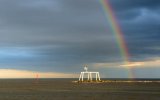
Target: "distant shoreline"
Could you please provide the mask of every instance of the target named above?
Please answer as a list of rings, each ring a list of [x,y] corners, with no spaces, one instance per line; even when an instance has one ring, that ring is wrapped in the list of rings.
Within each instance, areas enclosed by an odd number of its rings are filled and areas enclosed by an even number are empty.
[[[122,82],[121,81],[125,82],[129,82],[133,81],[136,82],[134,81],[139,82],[144,81],[148,82],[153,81],[160,81],[160,78],[101,78],[101,80],[109,82],[109,81],[112,82],[116,82],[114,81],[118,82]],[[38,78],[38,80],[72,80],[76,81],[77,80],[78,82],[78,78]],[[37,78],[0,78],[0,80],[34,80]],[[84,78],[84,80],[88,80],[86,79]]]

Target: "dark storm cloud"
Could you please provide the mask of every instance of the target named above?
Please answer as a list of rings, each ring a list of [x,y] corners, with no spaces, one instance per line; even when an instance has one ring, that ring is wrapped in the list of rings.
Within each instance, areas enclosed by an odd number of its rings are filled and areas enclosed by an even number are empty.
[[[104,21],[100,11],[99,5],[97,1],[83,0],[85,1],[66,0],[68,1],[62,0],[27,0],[29,1],[23,0],[17,0],[13,1],[5,0],[1,0],[0,6],[0,10],[1,14],[0,13],[1,27],[0,33],[1,35],[0,40],[1,52],[5,55],[1,59],[1,66],[7,66],[12,67],[14,66],[18,68],[24,68],[20,66],[28,66],[27,70],[28,69],[37,69],[33,66],[38,66],[38,69],[45,66],[45,70],[53,69],[58,70],[64,71],[66,67],[75,67],[74,64],[80,66],[85,63],[100,62],[110,61],[116,57],[119,55],[116,44],[113,37],[111,33],[106,34],[106,29],[103,22]],[[108,53],[108,56],[113,56],[113,58],[111,57],[109,59],[104,56]],[[20,52],[27,52],[24,54]],[[9,63],[6,65],[4,64]]]
[[[131,54],[133,59],[142,60],[146,59],[150,57],[158,56],[159,54],[159,50],[153,48],[158,48],[160,44],[160,39],[159,41],[160,35],[160,28],[159,30],[160,22],[160,13],[159,15],[160,9],[160,1],[156,0],[133,0],[135,1],[127,0],[119,0],[121,1],[114,0],[110,0],[110,2],[115,12],[116,17],[117,17],[123,32],[124,32],[127,43]]]
[[[109,0],[115,10],[122,11],[132,10],[135,9],[146,8],[156,10],[158,8],[159,8],[160,1],[158,0],[133,0],[135,1],[127,0],[123,0],[119,1],[115,0]]]
[[[13,0],[0,0],[0,49],[1,47],[0,53],[2,56],[0,57],[1,67],[23,69],[38,70],[49,71],[47,70],[62,71],[72,71],[77,70],[81,66],[86,63],[116,62],[120,62],[122,60],[118,46],[114,36],[104,15],[101,4],[98,0]],[[147,0],[109,0],[114,10],[116,16],[119,22],[127,42],[130,52],[132,56],[132,60],[142,60],[146,59],[150,56],[155,56],[159,55],[158,51],[160,40],[159,30],[160,20],[159,21],[160,16],[159,11],[160,13],[159,1]]]

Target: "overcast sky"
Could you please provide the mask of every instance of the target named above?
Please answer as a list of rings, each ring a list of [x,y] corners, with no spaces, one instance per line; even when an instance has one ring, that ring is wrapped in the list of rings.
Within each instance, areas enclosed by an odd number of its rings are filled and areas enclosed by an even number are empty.
[[[110,24],[108,20],[105,16],[102,6],[99,0],[0,0],[0,68],[3,69],[25,70],[30,71],[45,72],[68,73],[69,75],[73,73],[78,73],[83,70],[83,65],[87,64],[90,70],[99,71],[103,77],[108,77],[110,78],[115,77],[119,77],[124,78],[128,77],[127,72],[129,69],[121,65],[123,62],[118,45],[117,46],[117,41],[109,26]],[[130,59],[136,65],[131,67],[135,78],[159,78],[160,76],[160,32],[160,0],[109,0],[120,26],[124,36],[131,56]]]

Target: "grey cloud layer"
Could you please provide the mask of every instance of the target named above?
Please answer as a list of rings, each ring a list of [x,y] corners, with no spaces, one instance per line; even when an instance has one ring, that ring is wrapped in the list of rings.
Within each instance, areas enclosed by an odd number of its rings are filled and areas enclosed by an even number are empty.
[[[0,58],[1,66],[6,66],[6,68],[14,68],[23,69],[38,70],[49,71],[47,70],[64,71],[70,71],[72,67],[72,71],[76,70],[81,66],[86,63],[113,62],[118,62],[122,61],[121,55],[114,36],[105,17],[101,6],[99,0],[13,0],[15,1],[7,0],[0,0],[0,48],[1,46],[0,54],[4,54]],[[159,31],[160,21],[159,17],[160,7],[159,8],[160,3],[158,0],[152,1],[154,0],[109,0],[114,10],[126,39],[130,52],[132,56],[131,60],[144,60],[149,59],[149,57],[159,56],[159,50],[160,36]]]

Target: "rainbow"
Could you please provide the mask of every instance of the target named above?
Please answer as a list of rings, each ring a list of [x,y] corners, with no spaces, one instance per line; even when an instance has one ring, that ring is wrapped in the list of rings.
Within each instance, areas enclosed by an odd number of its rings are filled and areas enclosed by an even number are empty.
[[[124,64],[129,65],[130,63],[130,59],[129,61],[130,56],[126,42],[123,34],[116,18],[112,8],[109,2],[109,0],[99,0],[101,4],[105,14],[106,19],[108,20],[110,24],[110,28],[112,29],[112,33],[113,33],[117,41],[118,46],[119,46],[121,57],[123,58]],[[133,78],[133,72],[132,72],[130,67],[128,65],[128,76],[129,78]]]

